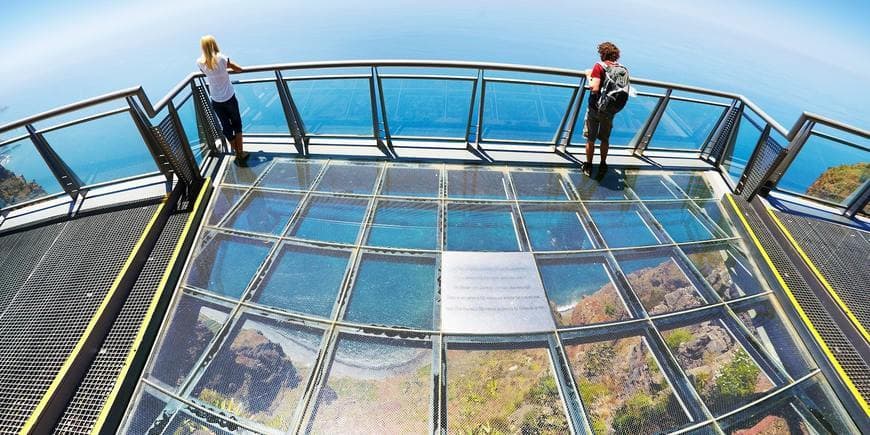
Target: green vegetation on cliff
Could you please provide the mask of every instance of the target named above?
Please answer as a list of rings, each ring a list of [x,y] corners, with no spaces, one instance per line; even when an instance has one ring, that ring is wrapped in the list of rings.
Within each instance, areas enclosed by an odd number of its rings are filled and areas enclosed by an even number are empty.
[[[841,203],[867,181],[870,177],[870,162],[862,162],[854,164],[837,166],[829,168],[822,173],[810,186],[805,193],[808,195],[837,203]]]

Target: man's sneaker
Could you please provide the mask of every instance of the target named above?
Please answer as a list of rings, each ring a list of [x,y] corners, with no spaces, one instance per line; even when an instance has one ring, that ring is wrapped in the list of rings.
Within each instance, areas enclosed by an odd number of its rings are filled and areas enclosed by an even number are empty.
[[[591,177],[591,166],[593,166],[589,163],[584,163],[581,163],[582,167],[582,171],[586,176]]]

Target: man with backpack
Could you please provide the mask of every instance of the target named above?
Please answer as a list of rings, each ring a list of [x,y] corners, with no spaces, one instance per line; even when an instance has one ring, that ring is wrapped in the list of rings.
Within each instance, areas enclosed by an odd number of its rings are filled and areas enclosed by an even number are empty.
[[[586,161],[583,165],[583,171],[587,176],[591,176],[592,163],[596,138],[600,143],[601,162],[598,173],[598,177],[603,177],[607,170],[606,160],[609,147],[609,140],[614,115],[620,111],[626,104],[629,93],[629,81],[628,70],[617,62],[620,56],[620,52],[617,46],[610,42],[603,42],[597,46],[601,61],[596,63],[592,69],[587,71],[587,75],[590,91],[584,125],[583,135],[587,139],[586,150]]]

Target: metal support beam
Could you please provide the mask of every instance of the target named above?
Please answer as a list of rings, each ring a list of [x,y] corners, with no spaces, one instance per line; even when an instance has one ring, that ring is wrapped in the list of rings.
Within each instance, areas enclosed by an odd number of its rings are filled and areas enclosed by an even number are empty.
[[[665,111],[673,89],[668,88],[664,96],[659,101],[649,121],[644,128],[639,140],[634,149],[633,154],[638,155],[642,155],[648,146]]]
[[[292,98],[287,88],[286,84],[280,71],[275,71],[276,83],[278,94],[280,98],[286,121],[289,129],[294,139],[294,144],[298,154],[305,156],[307,155],[307,145],[302,132],[303,130],[295,109],[295,105],[292,102]]]
[[[471,96],[468,111],[468,115],[464,139],[468,147],[470,144],[469,137],[471,129],[472,122],[474,114],[474,108],[477,101],[477,91],[478,85],[481,81],[481,73],[482,72],[478,71],[478,77],[474,79],[471,92]]]
[[[32,124],[26,124],[25,127],[33,144],[51,171],[55,178],[63,189],[73,200],[77,199],[80,192],[81,192],[83,183],[67,164],[62,160],[48,143],[42,134],[37,132]]]
[[[786,153],[784,157],[778,164],[771,168],[771,172],[765,180],[769,185],[769,189],[775,188],[777,184],[786,171],[808,140],[816,123],[809,119],[798,131],[788,145],[786,149]]]
[[[222,148],[221,152],[229,152],[229,145],[226,139],[223,135],[218,122],[212,111],[210,97],[206,86],[200,78],[198,85],[193,80],[191,84],[196,100],[196,106],[201,123],[206,130],[208,136],[210,136],[209,141],[210,146],[214,147],[215,142],[220,141]],[[217,153],[217,149],[213,150]]]
[[[573,89],[571,97],[564,113],[561,119],[559,127],[553,139],[553,146],[558,147],[562,141],[566,133],[565,129],[567,124],[569,120],[573,118],[575,110],[575,103],[577,99],[578,93],[578,89]]]
[[[164,176],[168,182],[172,182],[173,178],[173,173],[162,150],[147,118],[138,104],[129,96],[125,98],[131,110],[130,113],[136,126],[139,130],[142,137],[158,169]]]
[[[770,124],[766,124],[753,149],[753,152],[750,157],[738,183],[735,187],[735,194],[742,194],[751,175],[755,171],[760,169],[755,167],[759,164],[759,159],[771,130]],[[768,171],[774,169],[771,166]],[[754,196],[754,193],[750,193],[750,196]],[[758,184],[763,184],[764,180]]]
[[[701,150],[700,154],[701,158],[711,162],[719,162],[721,153],[715,151],[723,151],[729,147],[732,134],[739,122],[742,111],[742,107],[737,99],[734,99],[729,107],[724,110],[717,123]],[[727,141],[725,146],[720,150],[716,150],[717,146],[721,141]],[[733,121],[729,125],[728,120],[736,110],[738,112]]]
[[[484,107],[486,88],[486,81],[484,77],[484,70],[481,69],[480,72],[481,90],[480,97],[478,104],[478,115],[477,119],[476,128],[475,147],[479,148],[483,138],[483,127],[484,129],[483,121]]]
[[[392,152],[383,141],[380,134],[380,121],[378,113],[378,109],[377,92],[375,86],[375,67],[371,67],[371,74],[369,77],[370,105],[372,114],[372,120],[373,136],[376,142],[377,147],[387,156],[393,158],[394,156]]]

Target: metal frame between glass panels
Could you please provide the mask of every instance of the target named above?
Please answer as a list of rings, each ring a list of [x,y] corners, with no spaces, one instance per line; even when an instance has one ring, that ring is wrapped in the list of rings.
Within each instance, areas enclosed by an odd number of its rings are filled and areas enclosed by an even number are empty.
[[[642,200],[630,185],[626,187],[627,199],[613,201],[585,200],[578,196],[578,190],[565,170],[524,169],[513,167],[475,168],[444,164],[420,164],[412,167],[439,172],[439,187],[432,197],[389,196],[381,193],[385,178],[390,168],[406,168],[410,166],[391,162],[357,163],[336,160],[272,159],[244,184],[227,184],[227,178],[221,186],[244,191],[218,222],[206,226],[195,246],[201,245],[205,232],[270,242],[267,257],[259,264],[238,299],[218,294],[208,289],[188,285],[179,293],[226,306],[229,314],[183,384],[176,390],[144,377],[138,391],[152,388],[213,418],[256,432],[269,432],[270,428],[234,414],[230,423],[224,411],[192,397],[192,390],[217,351],[226,343],[241,317],[247,313],[315,328],[324,332],[312,371],[302,386],[302,396],[292,415],[291,431],[304,430],[312,418],[311,410],[326,384],[341,334],[421,340],[432,351],[428,410],[430,431],[447,430],[447,386],[451,375],[445,371],[450,343],[465,343],[463,348],[474,349],[495,345],[508,348],[534,339],[549,356],[550,368],[571,432],[588,432],[592,426],[589,403],[585,403],[578,391],[565,347],[580,342],[604,342],[620,337],[640,336],[689,420],[677,433],[705,427],[722,432],[721,423],[758,404],[771,402],[797,388],[823,381],[798,341],[788,334],[809,366],[805,373],[795,374],[786,369],[770,347],[759,341],[737,313],[750,307],[763,305],[779,312],[771,291],[761,279],[755,292],[724,300],[689,258],[693,249],[706,246],[742,250],[738,241],[705,214],[695,202],[710,202],[703,198],[692,199],[664,173],[660,180],[684,198]],[[553,330],[534,331],[524,335],[496,334],[452,334],[441,332],[436,313],[432,328],[409,328],[348,321],[344,317],[353,296],[359,268],[369,255],[432,258],[439,271],[438,256],[445,248],[447,210],[450,204],[487,204],[511,209],[521,251],[532,251],[537,260],[595,256],[601,260],[619,297],[623,299],[630,318],[618,321],[559,327]],[[660,325],[697,323],[713,319],[723,325],[736,349],[742,349],[773,387],[741,405],[715,416],[696,392],[688,374],[680,365],[659,329]],[[345,251],[349,257],[329,318],[256,303],[251,297],[274,264],[274,258],[285,243]],[[703,302],[701,306],[653,315],[648,313],[620,264],[625,255],[652,255],[658,253],[669,256],[688,278]],[[366,244],[379,201],[437,204],[437,249],[413,249],[370,246]],[[291,237],[285,234],[300,220],[311,198],[324,196],[354,199],[366,204],[356,238],[347,244]],[[559,251],[534,251],[520,211],[524,205],[557,204],[561,207],[572,207],[593,243],[591,249]],[[242,231],[222,227],[254,192],[291,192],[303,198],[291,214],[280,236]],[[650,246],[609,248],[586,207],[611,203],[637,207],[641,218],[662,243]],[[447,173],[451,171],[493,171],[504,175],[505,199],[457,198],[451,196]],[[699,223],[710,230],[711,240],[675,243],[647,206],[685,204]],[[321,191],[319,185],[330,168],[375,167],[378,171],[371,194],[334,193]],[[562,200],[520,200],[513,176],[520,172],[557,174],[567,196]],[[263,179],[278,164],[319,165],[308,188],[299,190],[260,187]],[[438,312],[437,284],[430,302],[434,313]],[[761,274],[750,262],[749,273],[757,279]],[[245,170],[230,165],[228,171]]]

